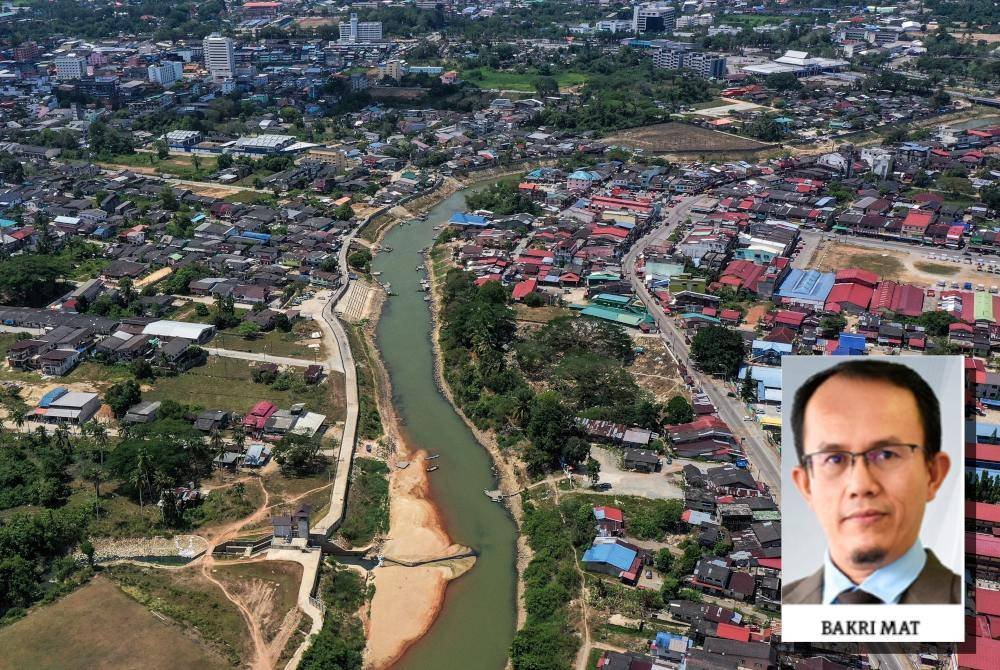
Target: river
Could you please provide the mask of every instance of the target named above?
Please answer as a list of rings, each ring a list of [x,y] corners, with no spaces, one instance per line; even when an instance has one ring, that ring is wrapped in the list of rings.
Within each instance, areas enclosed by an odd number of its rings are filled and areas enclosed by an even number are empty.
[[[429,211],[427,220],[398,226],[388,233],[382,243],[394,251],[376,255],[373,267],[398,295],[389,297],[379,321],[376,340],[390,378],[402,432],[412,446],[442,455],[433,462],[441,468],[429,475],[432,494],[451,540],[480,552],[474,568],[448,585],[443,609],[429,631],[392,667],[399,670],[503,670],[516,625],[516,525],[502,506],[490,501],[482,491],[495,488],[490,457],[436,387],[434,379],[430,309],[418,287],[425,274],[414,269],[422,260],[419,250],[432,244],[439,232],[432,228],[448,221],[453,213],[465,210],[465,194],[487,187],[492,180],[456,192]]]

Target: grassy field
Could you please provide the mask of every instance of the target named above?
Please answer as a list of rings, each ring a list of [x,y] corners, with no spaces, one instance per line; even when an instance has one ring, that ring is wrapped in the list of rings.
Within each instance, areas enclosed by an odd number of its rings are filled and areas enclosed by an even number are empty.
[[[333,371],[326,382],[313,386],[309,386],[297,393],[294,389],[280,391],[266,385],[254,383],[251,378],[251,365],[249,361],[212,356],[204,366],[197,367],[177,376],[157,379],[153,389],[143,394],[143,400],[158,400],[173,399],[211,409],[221,409],[245,414],[258,400],[268,400],[285,409],[296,403],[304,402],[309,410],[336,416],[345,408],[331,408],[327,398],[328,384],[343,384],[342,375]]]
[[[884,278],[889,277],[895,277],[905,270],[903,263],[893,256],[885,256],[875,253],[861,253],[850,256],[849,263],[849,267],[854,267],[873,272]]]
[[[366,458],[355,458],[353,465],[352,482],[350,488],[346,516],[338,532],[354,546],[363,546],[369,543],[375,535],[386,531],[388,527],[388,467],[382,461]]]
[[[231,667],[222,656],[184,632],[178,625],[163,621],[144,607],[128,597],[112,583],[102,577],[51,605],[39,608],[28,616],[0,631],[0,669],[62,670],[71,667],[97,670],[140,667],[146,670],[173,670],[179,667],[215,669]],[[220,610],[229,604],[218,603]],[[239,614],[233,608],[233,614],[239,619]]]
[[[249,655],[251,643],[245,622],[238,610],[217,587],[203,578],[197,570],[166,570],[128,565],[117,565],[105,569],[105,573],[132,599],[145,606],[192,628],[218,653],[223,655],[234,666]]]
[[[954,266],[927,262],[917,262],[913,264],[915,268],[923,272],[935,275],[944,276],[951,276],[957,274],[960,268]]]
[[[312,320],[296,325],[291,332],[281,332],[276,329],[269,332],[259,334],[252,340],[245,339],[233,329],[218,332],[212,344],[216,347],[233,350],[252,352],[310,360],[322,363],[327,356],[321,339],[314,340],[308,339],[310,333],[320,329]],[[319,345],[317,349],[309,348],[308,344]]]
[[[619,145],[656,153],[707,153],[737,151],[753,151],[766,149],[771,146],[757,141],[678,122],[670,122],[621,131],[602,140],[605,144]]]
[[[216,569],[215,576],[225,583],[230,591],[241,595],[245,601],[261,602],[254,610],[256,615],[261,619],[263,633],[271,640],[276,634],[286,613],[296,607],[299,584],[301,580],[303,569],[300,564],[288,561],[267,561],[263,562],[227,566],[221,565]]]
[[[532,93],[536,91],[535,82],[543,76],[534,71],[522,73],[496,70],[491,68],[474,68],[460,71],[460,76],[482,89],[496,89],[528,92]],[[586,74],[575,72],[560,72],[551,76],[561,88],[576,86],[586,82],[588,78]],[[481,78],[476,77],[477,72],[481,74]]]
[[[697,103],[690,105],[691,108],[696,110],[709,109],[715,107],[726,106],[724,105],[732,104],[720,98],[716,97],[708,101]]]
[[[140,168],[144,171],[151,169],[163,173],[170,174],[183,179],[194,179],[215,172],[217,167],[217,157],[199,156],[200,169],[194,169],[194,156],[180,155],[171,155],[164,159],[158,159],[154,153],[144,153],[138,152],[133,154],[117,154],[105,162],[108,164]]]
[[[514,304],[515,320],[536,323],[546,323],[557,318],[567,316],[574,316],[574,312],[568,308],[555,306],[529,307],[522,304]]]

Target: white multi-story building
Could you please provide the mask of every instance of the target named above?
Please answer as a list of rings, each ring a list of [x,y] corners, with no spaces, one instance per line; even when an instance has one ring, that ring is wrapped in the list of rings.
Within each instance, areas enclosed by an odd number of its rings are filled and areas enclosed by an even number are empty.
[[[634,32],[634,24],[632,20],[611,19],[609,20],[601,20],[596,23],[596,28],[598,31],[615,33],[620,32]]]
[[[231,38],[221,36],[216,32],[203,39],[204,63],[214,80],[219,81],[233,78],[235,73],[234,45]]]
[[[655,32],[672,33],[676,26],[676,9],[672,6],[657,2],[651,2],[634,5],[633,12],[632,29],[634,33]]]
[[[349,22],[341,22],[339,26],[340,34],[340,42],[347,43],[355,43],[374,42],[382,40],[382,22],[359,22],[358,17],[356,13],[351,13]]]
[[[407,63],[403,60],[393,59],[379,64],[380,73],[382,78],[389,78],[399,81],[409,70]]]
[[[726,74],[726,59],[720,56],[692,50],[693,45],[689,43],[673,42],[665,44],[654,56],[654,64],[659,68],[692,70],[703,78],[721,79]]]
[[[181,79],[183,72],[183,63],[178,61],[164,61],[158,64],[149,66],[147,70],[148,74],[148,81],[159,84],[164,87],[168,87],[175,82]]]
[[[61,80],[80,79],[87,75],[87,60],[84,58],[75,54],[70,54],[55,58],[56,78]]]

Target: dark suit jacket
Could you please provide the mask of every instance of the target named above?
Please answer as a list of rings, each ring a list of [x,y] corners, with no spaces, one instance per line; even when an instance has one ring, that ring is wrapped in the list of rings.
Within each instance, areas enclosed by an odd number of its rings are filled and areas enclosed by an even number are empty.
[[[903,594],[899,604],[960,604],[963,585],[962,578],[952,572],[939,561],[931,550],[925,549],[927,559],[923,569],[917,578]],[[809,576],[785,585],[782,589],[782,604],[821,604],[823,589],[823,567]]]

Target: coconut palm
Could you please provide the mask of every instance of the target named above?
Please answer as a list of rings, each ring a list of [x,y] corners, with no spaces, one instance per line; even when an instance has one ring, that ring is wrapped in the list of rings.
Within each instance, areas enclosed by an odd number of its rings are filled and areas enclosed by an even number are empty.
[[[142,510],[144,506],[144,498],[143,494],[144,490],[149,488],[152,483],[155,472],[148,453],[144,447],[140,447],[136,455],[135,465],[129,477],[129,483],[137,489],[139,495],[140,509]]]

